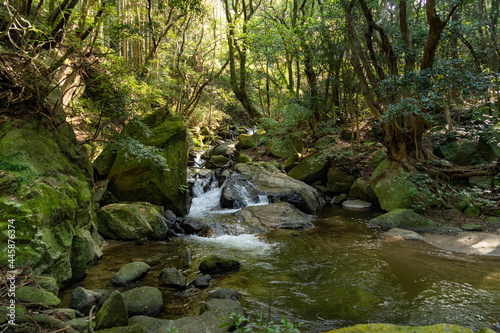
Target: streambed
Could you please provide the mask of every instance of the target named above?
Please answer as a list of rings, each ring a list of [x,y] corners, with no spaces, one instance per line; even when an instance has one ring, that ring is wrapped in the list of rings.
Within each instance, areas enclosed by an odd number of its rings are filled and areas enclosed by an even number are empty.
[[[153,268],[139,284],[157,286],[164,294],[165,310],[160,317],[171,319],[197,314],[204,299],[215,287],[235,288],[243,294],[241,302],[251,318],[257,318],[261,312],[278,322],[282,315],[295,323],[304,321],[303,332],[319,332],[359,323],[382,322],[409,325],[425,325],[445,322],[462,325],[476,330],[484,326],[498,330],[498,320],[500,316],[500,260],[496,258],[459,254],[437,249],[421,241],[384,241],[379,230],[368,227],[366,223],[374,213],[345,211],[339,207],[327,206],[314,217],[315,228],[299,231],[280,230],[263,236],[251,235],[225,235],[209,238],[194,236],[173,237],[167,242],[151,242],[145,246],[134,243],[120,243],[107,247],[101,261],[90,269],[88,276],[80,285],[88,289],[116,289],[108,282],[119,268],[132,260],[148,262]],[[203,290],[192,288],[182,291],[158,286],[158,275],[165,266],[173,266],[184,270],[190,282],[198,276],[196,270],[201,259],[211,253],[233,254],[242,262],[242,271],[214,278],[209,289]],[[210,219],[223,219],[226,213],[218,211],[210,214]],[[71,288],[63,296],[63,302],[68,302]],[[186,249],[191,254],[192,262],[186,261]]]

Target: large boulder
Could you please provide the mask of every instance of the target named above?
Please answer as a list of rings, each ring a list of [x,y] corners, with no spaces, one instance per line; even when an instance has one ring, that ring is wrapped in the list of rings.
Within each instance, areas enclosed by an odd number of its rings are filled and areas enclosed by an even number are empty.
[[[16,230],[16,266],[30,266],[35,274],[55,277],[60,285],[67,281],[81,279],[87,272],[87,267],[102,256],[102,239],[97,232],[93,184],[93,168],[85,153],[81,151],[72,128],[68,123],[63,122],[54,129],[43,120],[35,119],[12,121],[2,117],[0,136],[0,214],[2,218],[0,222],[0,243],[7,244],[9,222]],[[0,267],[8,267],[8,251],[0,251]]]
[[[235,148],[239,150],[248,149],[256,147],[262,145],[266,140],[266,132],[263,130],[259,130],[252,134],[253,135],[247,134],[240,134],[236,139],[236,141]]]
[[[412,180],[412,175],[406,171],[395,161],[390,161],[386,159],[378,165],[369,181],[370,186],[378,199],[380,206],[383,210],[390,211],[400,208],[405,209],[425,209],[433,206],[437,204],[437,198],[428,190],[426,191],[425,184],[417,186]]]
[[[321,153],[317,153],[302,161],[296,166],[288,172],[289,176],[309,184],[313,183],[315,181],[324,177],[326,172],[327,159],[326,156]]]
[[[277,139],[271,141],[268,146],[270,155],[275,157],[282,158],[288,157],[294,154],[298,153],[302,153],[303,148],[303,144],[298,137],[291,136],[293,137],[288,137]]]
[[[185,215],[188,210],[188,193],[182,190],[182,186],[186,185],[189,142],[189,134],[184,123],[184,118],[170,115],[163,115],[157,111],[144,119],[151,132],[149,136],[131,126],[125,128],[124,132],[142,145],[155,148],[160,150],[160,155],[167,162],[167,168],[160,167],[143,156],[134,156],[130,151],[133,147],[128,149],[118,148],[116,157],[107,177],[110,181],[108,188],[120,201],[144,201],[163,206],[179,215]]]
[[[484,132],[480,134],[479,143],[479,149],[482,154],[487,161],[493,161],[497,160],[500,156],[500,124],[487,128]]]
[[[413,210],[407,209],[395,209],[388,213],[379,216],[369,221],[369,224],[378,226],[385,230],[388,230],[394,228],[399,228],[411,230],[419,232],[436,232],[457,231],[461,231],[461,228],[446,227],[439,223],[431,220],[414,212]]]
[[[99,233],[106,238],[126,240],[136,240],[145,237],[153,239],[165,239],[168,232],[167,220],[163,215],[160,207],[144,202],[138,202],[134,203],[121,203],[111,204],[103,207],[97,211],[99,226]]]
[[[260,196],[264,194],[258,190],[251,182],[245,179],[233,178],[224,183],[224,185],[222,188],[222,192],[220,204],[222,208],[242,208],[248,206],[252,202],[259,202]]]
[[[349,197],[369,202],[373,202],[372,203],[377,201],[377,197],[370,186],[369,183],[364,180],[360,178],[357,178],[351,186],[349,193]]]
[[[464,139],[460,141],[456,141],[440,147],[441,152],[447,160],[457,165],[464,166],[474,163],[478,150],[478,148],[476,144],[470,140]]]
[[[82,287],[78,287],[72,292],[69,303],[69,307],[77,310],[84,314],[88,314],[91,308],[95,305],[99,308],[102,306],[107,299],[111,295],[112,291],[103,289],[88,290]]]
[[[234,256],[226,255],[213,254],[208,256],[203,259],[199,266],[200,272],[207,274],[215,275],[227,273],[235,271],[239,271],[241,267],[241,264]]]
[[[248,228],[254,232],[264,232],[276,229],[302,229],[311,228],[314,226],[307,215],[300,211],[291,204],[286,202],[280,202],[259,206],[252,206],[242,209],[234,214],[235,217],[239,225],[243,225],[243,228]]]
[[[307,213],[313,213],[323,206],[323,201],[321,195],[312,187],[287,175],[282,173],[278,170],[266,165],[262,165],[245,163],[246,164],[236,164],[236,169],[242,176],[251,181],[260,192],[268,197],[273,201],[277,202],[281,201],[291,203],[297,208]]]

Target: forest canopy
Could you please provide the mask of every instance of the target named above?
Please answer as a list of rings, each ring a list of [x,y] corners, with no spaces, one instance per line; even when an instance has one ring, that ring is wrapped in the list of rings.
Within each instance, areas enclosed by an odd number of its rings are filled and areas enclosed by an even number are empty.
[[[86,135],[85,141],[112,140],[125,124],[157,107],[164,106],[174,113],[185,117],[191,126],[212,125],[224,122],[249,126],[259,124],[269,132],[283,136],[293,133],[313,142],[325,134],[338,134],[349,128],[353,147],[360,144],[360,131],[369,127],[387,149],[389,157],[411,167],[417,161],[435,159],[432,148],[427,144],[429,129],[439,127],[448,135],[459,135],[460,131],[475,134],[498,121],[499,59],[498,0],[379,0],[258,0],[9,0],[0,5],[0,104],[4,112],[21,117],[40,115],[54,122],[62,106],[67,116],[78,120]],[[66,88],[59,97],[55,92],[62,82]]]

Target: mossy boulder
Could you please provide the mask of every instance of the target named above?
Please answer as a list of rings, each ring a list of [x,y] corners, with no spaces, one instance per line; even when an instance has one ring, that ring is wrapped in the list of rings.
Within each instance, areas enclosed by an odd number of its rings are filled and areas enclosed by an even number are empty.
[[[82,287],[77,287],[72,293],[70,299],[68,307],[74,309],[78,310],[84,314],[89,314],[90,309],[95,305],[100,308],[109,297],[112,292],[111,290],[99,289],[89,290]]]
[[[275,157],[282,158],[288,157],[292,155],[297,153],[301,153],[303,148],[303,144],[299,138],[293,136],[291,137],[287,137],[283,138],[275,139],[270,142],[268,146],[270,155]]]
[[[208,256],[203,259],[199,266],[200,271],[205,274],[215,275],[222,274],[235,271],[239,271],[241,267],[241,264],[234,256],[228,255],[213,254]]]
[[[96,327],[98,330],[101,329],[128,325],[128,310],[125,304],[122,296],[119,291],[114,291],[106,301],[96,315]]]
[[[248,163],[252,161],[252,157],[246,154],[240,152],[237,156],[236,161],[236,163]]]
[[[413,175],[405,170],[395,161],[390,161],[386,159],[380,163],[373,173],[369,181],[370,186],[377,197],[382,209],[387,211],[391,211],[395,209],[402,208],[421,210],[434,206],[438,203],[438,199],[422,184],[416,185],[412,179]]]
[[[425,217],[418,214],[412,210],[408,209],[395,209],[387,213],[379,216],[369,221],[369,224],[378,226],[385,230],[388,230],[394,228],[399,228],[411,230],[418,232],[433,232],[456,231],[460,231],[460,228],[446,227]]]
[[[236,143],[235,145],[236,149],[241,150],[247,149],[254,148],[263,144],[266,142],[266,132],[263,130],[259,130],[252,134],[253,135],[247,134],[240,134],[236,139]]]
[[[163,306],[163,299],[161,291],[155,287],[143,286],[123,292],[122,296],[130,316],[138,315],[142,315],[153,316],[157,314],[162,310]]]
[[[350,188],[349,195],[349,197],[373,203],[377,201],[377,197],[370,186],[369,183],[364,180],[360,178],[359,178],[354,181]]]
[[[477,206],[472,204],[468,206],[467,207],[464,211],[464,213],[466,216],[475,217],[479,216],[481,213],[481,208]]]
[[[17,288],[15,293],[17,299],[21,302],[26,303],[30,303],[43,304],[50,307],[57,306],[61,302],[59,298],[51,292],[30,286],[22,286]]]
[[[185,289],[187,284],[187,278],[177,269],[173,267],[167,267],[162,270],[162,271],[159,278],[160,278],[162,284],[169,287],[172,287],[180,289]]]
[[[326,170],[327,160],[326,156],[320,153],[316,153],[302,161],[296,166],[288,172],[288,175],[293,178],[304,182],[310,184],[317,180],[322,178],[325,176]]]
[[[285,171],[288,172],[294,168],[298,163],[300,160],[300,158],[301,154],[295,153],[296,154],[292,154],[286,161],[284,167]]]
[[[168,232],[168,227],[166,218],[162,215],[162,211],[160,207],[144,202],[138,202],[134,203],[120,203],[112,204],[102,207],[97,213],[99,228],[99,232],[104,238],[127,240],[136,240],[145,237],[152,239],[166,239]]]
[[[131,262],[121,267],[119,271],[112,277],[111,282],[113,284],[121,286],[128,286],[144,277],[151,268],[152,267],[143,262]]]
[[[43,119],[13,120],[0,139],[0,213],[3,219],[0,223],[0,242],[6,245],[8,236],[7,225],[9,220],[13,220],[16,232],[16,266],[30,266],[36,275],[53,276],[59,284],[71,280],[78,280],[86,274],[88,266],[97,260],[102,254],[102,240],[97,232],[93,184],[93,168],[85,153],[80,150],[73,130],[69,124],[64,122],[55,129],[47,125]],[[7,251],[0,251],[0,266],[7,267],[8,262]],[[3,119],[3,125],[12,121]]]
[[[331,147],[335,146],[337,138],[336,137],[332,135],[328,135],[328,136],[321,137],[315,144],[314,147],[319,150],[333,148]]]
[[[386,149],[381,149],[377,151],[376,151],[372,157],[370,161],[373,167],[377,167],[381,162],[387,158],[387,154],[385,150]]]
[[[184,123],[184,118],[170,115],[161,118],[160,124],[146,121],[150,128],[151,134],[147,135],[143,132],[130,127],[124,129],[125,133],[142,145],[159,149],[159,154],[167,163],[166,167],[159,166],[143,156],[136,156],[132,153],[133,147],[119,148],[112,167],[108,175],[109,182],[108,189],[121,201],[144,201],[163,206],[179,215],[185,215],[188,211],[188,193],[182,190],[182,186],[186,184],[189,142],[189,134]]]
[[[478,148],[476,144],[470,140],[464,139],[460,141],[456,141],[440,147],[441,152],[447,160],[457,165],[464,166],[472,164],[477,158]]]
[[[381,333],[474,333],[471,329],[456,325],[450,324],[439,324],[428,326],[400,326],[391,324],[375,323],[369,324],[361,324],[350,327],[335,329],[326,333],[370,333],[374,332]]]
[[[482,154],[487,161],[493,161],[497,160],[500,156],[500,124],[487,128],[480,136],[479,141],[479,149]]]

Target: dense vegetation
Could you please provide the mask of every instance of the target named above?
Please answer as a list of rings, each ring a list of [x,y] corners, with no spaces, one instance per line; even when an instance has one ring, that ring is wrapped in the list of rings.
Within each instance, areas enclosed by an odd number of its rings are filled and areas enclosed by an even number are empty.
[[[185,117],[192,128],[258,124],[274,135],[282,136],[297,135],[311,147],[321,137],[328,135],[347,138],[351,149],[360,148],[363,136],[386,146],[389,157],[413,171],[419,163],[439,160],[432,144],[463,136],[471,136],[476,139],[498,122],[499,61],[498,0],[456,1],[285,0],[281,1],[251,0],[190,0],[48,1],[16,0],[0,6],[1,78],[0,103],[4,111],[18,117],[43,116],[54,122],[61,104],[77,128],[81,142],[120,140],[118,135],[125,124],[159,106],[166,106],[174,113]],[[58,82],[67,84],[62,96],[53,95]],[[431,173],[442,175],[447,172],[436,164],[430,167]]]

